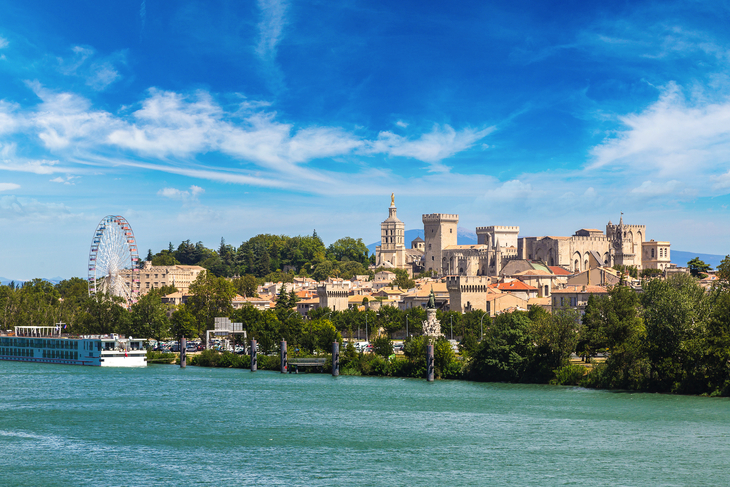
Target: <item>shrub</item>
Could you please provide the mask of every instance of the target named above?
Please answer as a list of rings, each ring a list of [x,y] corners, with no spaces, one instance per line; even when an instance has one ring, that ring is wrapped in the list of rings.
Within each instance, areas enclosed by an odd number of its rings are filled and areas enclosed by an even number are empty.
[[[574,364],[568,364],[558,369],[554,370],[555,376],[550,382],[551,384],[560,385],[579,385],[583,379],[586,373],[586,368],[580,365]]]

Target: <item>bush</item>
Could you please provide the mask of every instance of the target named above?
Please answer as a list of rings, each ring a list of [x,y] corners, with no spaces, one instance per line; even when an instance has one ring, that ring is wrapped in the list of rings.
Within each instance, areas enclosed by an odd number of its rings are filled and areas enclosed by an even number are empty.
[[[376,338],[373,342],[373,353],[382,357],[388,357],[393,354],[393,348],[391,340],[384,336]]]
[[[586,373],[586,368],[580,365],[574,364],[568,364],[558,369],[554,370],[555,376],[550,382],[551,384],[558,385],[579,385],[582,381]]]

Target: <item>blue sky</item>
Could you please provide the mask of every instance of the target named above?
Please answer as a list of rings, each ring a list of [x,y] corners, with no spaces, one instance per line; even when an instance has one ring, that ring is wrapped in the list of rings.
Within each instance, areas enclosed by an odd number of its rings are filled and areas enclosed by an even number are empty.
[[[92,2],[0,1],[0,234],[3,238],[0,276],[15,278],[85,276],[89,245],[97,222],[107,214],[122,214],[131,223],[143,254],[189,238],[215,248],[222,236],[234,246],[258,233],[310,234],[315,228],[326,244],[342,236],[361,237],[367,244],[379,239],[379,223],[386,218],[391,191],[407,228],[419,228],[422,213],[459,213],[461,227],[520,225],[522,235],[570,235],[579,228],[603,228],[609,219],[647,225],[647,238],[671,241],[673,249],[730,254],[730,2],[456,2],[298,2],[290,1],[222,2]]]

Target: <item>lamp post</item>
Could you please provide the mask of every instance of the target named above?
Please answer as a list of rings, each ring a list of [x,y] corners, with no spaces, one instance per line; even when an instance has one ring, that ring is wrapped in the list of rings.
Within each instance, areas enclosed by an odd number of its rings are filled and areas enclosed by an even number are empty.
[[[410,316],[406,315],[406,320],[407,324],[406,328],[406,339],[408,339],[409,333],[408,334],[409,317]]]
[[[451,334],[451,340],[453,340],[453,315],[450,315]]]
[[[368,322],[367,320],[368,316],[366,313],[366,342],[369,343],[368,328]]]
[[[480,321],[480,325],[481,335],[480,341],[484,340],[483,339],[483,320],[487,313],[485,312],[482,317]]]

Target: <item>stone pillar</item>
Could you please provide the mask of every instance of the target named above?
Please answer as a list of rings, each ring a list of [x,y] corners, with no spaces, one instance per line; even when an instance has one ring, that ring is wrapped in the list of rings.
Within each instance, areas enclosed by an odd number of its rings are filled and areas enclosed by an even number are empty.
[[[431,382],[434,381],[434,345],[428,344],[426,350],[427,374],[427,381]]]
[[[185,369],[186,365],[186,338],[182,337],[179,342],[180,354],[180,367]]]
[[[287,349],[287,342],[282,339],[280,346],[280,361],[281,373],[287,373],[288,366]]]
[[[339,346],[339,342],[335,341],[332,345],[332,376],[339,376],[340,370],[340,359]]]
[[[256,353],[257,344],[256,340],[251,340],[251,371],[253,372],[257,371],[257,351]]]

